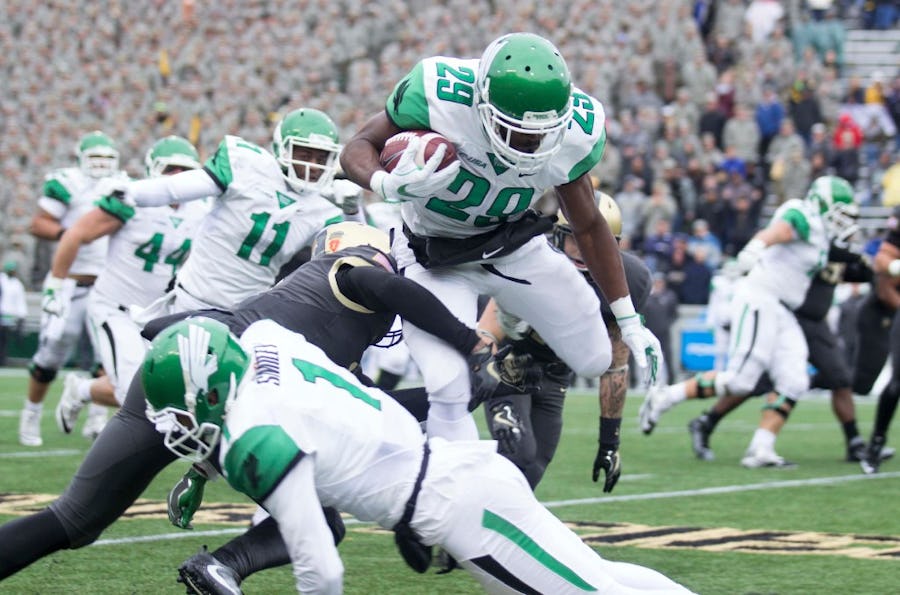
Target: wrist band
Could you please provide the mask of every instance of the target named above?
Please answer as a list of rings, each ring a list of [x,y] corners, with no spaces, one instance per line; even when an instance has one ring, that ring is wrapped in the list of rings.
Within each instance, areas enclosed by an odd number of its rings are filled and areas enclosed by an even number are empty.
[[[619,439],[621,422],[621,418],[610,418],[600,417],[599,429],[600,433],[599,438],[599,444],[608,450],[617,450],[619,446]]]

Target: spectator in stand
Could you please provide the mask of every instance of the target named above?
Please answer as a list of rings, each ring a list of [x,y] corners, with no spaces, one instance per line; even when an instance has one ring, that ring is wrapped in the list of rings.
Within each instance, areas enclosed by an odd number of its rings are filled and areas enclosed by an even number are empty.
[[[680,243],[676,242],[673,254],[673,261],[683,258],[682,272],[683,278],[678,291],[680,303],[684,304],[703,305],[708,304],[709,300],[712,277],[712,268],[705,262],[707,257],[707,247],[702,245],[696,246],[693,252],[686,247],[682,249]],[[684,257],[680,256],[683,251]]]
[[[658,181],[653,184],[649,198],[643,203],[640,213],[640,219],[642,223],[645,239],[658,232],[658,221],[663,220],[668,221],[670,232],[677,213],[677,206],[669,193],[668,185],[663,181]]]
[[[882,205],[889,206],[893,207],[900,206],[900,160],[895,152],[893,160],[893,164],[887,169],[881,179],[882,193]]]
[[[711,135],[715,142],[715,146],[722,150],[723,146],[723,133],[727,118],[721,108],[718,101],[718,96],[713,92],[707,93],[704,109],[699,119],[698,132],[702,138],[708,134]],[[704,148],[708,148],[708,146],[704,138]]]
[[[702,219],[697,219],[692,223],[691,230],[691,234],[687,241],[688,252],[697,260],[699,260],[696,254],[697,250],[702,249],[704,253],[703,262],[710,270],[716,270],[720,265],[722,261],[722,245],[720,240],[712,233],[706,220]]]
[[[704,176],[701,183],[701,192],[697,207],[697,220],[701,219],[707,222],[710,232],[721,241],[725,236],[725,228],[728,206],[721,196],[717,174],[710,173]]]
[[[642,183],[642,188],[651,188],[654,180],[653,172],[652,168],[648,165],[643,153],[635,153],[625,161],[624,173],[626,176],[630,175],[639,178]]]
[[[837,122],[843,100],[844,91],[842,81],[839,80],[837,70],[833,68],[825,68],[816,93],[819,100],[823,121],[833,125]]]
[[[745,162],[756,162],[760,138],[760,133],[756,123],[752,118],[749,108],[743,104],[738,104],[735,109],[735,115],[725,125],[723,133],[723,142],[727,151],[730,147],[734,149],[734,154]]]
[[[784,17],[785,13],[784,9],[778,0],[751,0],[747,9],[744,17],[747,22],[751,24],[752,30],[753,41],[758,44],[762,43],[768,38],[778,22]]]
[[[698,131],[700,116],[697,105],[691,101],[690,90],[683,86],[678,88],[676,95],[676,100],[670,105],[672,109],[672,118],[679,123],[686,123],[688,127],[691,131]]]
[[[877,160],[870,169],[866,185],[871,193],[868,199],[863,204],[869,204],[880,205],[884,203],[885,182],[885,177],[897,161],[890,150],[885,149],[880,152]]]
[[[812,167],[810,161],[806,159],[802,142],[798,145],[792,145],[785,154],[779,156],[771,171],[771,178],[774,183],[772,188],[777,198],[776,204],[779,205],[791,198],[800,198],[804,196],[812,180],[811,173]],[[780,175],[776,175],[780,169]]]
[[[770,166],[778,160],[785,161],[798,150],[803,154],[806,150],[806,145],[804,141],[796,131],[793,121],[789,119],[784,119],[779,128],[778,135],[773,139],[765,156],[765,160]]]
[[[743,23],[746,11],[745,3],[741,0],[724,0],[726,1],[717,3],[715,31],[719,34],[723,35],[730,39],[735,39],[739,37],[743,29]]]
[[[818,101],[808,82],[803,80],[796,80],[793,85],[790,94],[788,109],[789,114],[795,125],[797,131],[808,145],[811,139],[811,129],[814,124],[823,120]]]
[[[719,106],[726,118],[729,119],[734,116],[736,98],[735,75],[734,70],[728,69],[721,73],[718,78],[715,89]]]
[[[715,171],[719,169],[724,159],[724,155],[718,146],[714,134],[707,132],[701,136],[701,145],[700,154],[701,166],[706,172]]]
[[[644,204],[649,197],[642,191],[643,183],[641,178],[628,174],[624,179],[622,191],[615,195],[615,201],[619,207],[622,214],[622,234],[620,242],[621,249],[629,249],[640,244],[644,238],[641,215]]]
[[[827,154],[821,151],[816,151],[811,154],[809,159],[810,165],[810,178],[815,179],[824,175],[828,175],[830,168],[830,152]]]
[[[785,110],[773,86],[768,83],[764,85],[762,99],[756,108],[755,117],[760,135],[760,140],[758,150],[758,163],[772,163],[767,154],[770,144],[779,132],[782,124],[785,119]]]
[[[667,270],[671,263],[673,248],[676,236],[672,232],[672,228],[671,221],[666,219],[659,219],[655,221],[653,232],[647,234],[644,240],[641,252],[648,267],[652,270]]]
[[[834,169],[835,175],[842,177],[854,185],[859,178],[861,135],[858,126],[839,126],[835,133],[834,144],[834,151],[829,165]]]
[[[816,153],[822,153],[825,157],[826,161],[830,160],[833,145],[831,140],[828,135],[828,131],[827,126],[820,122],[813,125],[811,129],[811,140],[807,151],[810,157]]]
[[[683,63],[681,77],[690,95],[691,100],[694,104],[699,106],[708,101],[708,94],[713,92],[717,81],[718,75],[715,68],[707,59],[705,51],[700,50],[694,53],[691,61]]]

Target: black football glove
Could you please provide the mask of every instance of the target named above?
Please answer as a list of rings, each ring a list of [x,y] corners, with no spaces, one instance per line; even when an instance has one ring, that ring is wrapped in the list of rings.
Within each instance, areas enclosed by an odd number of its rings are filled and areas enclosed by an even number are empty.
[[[498,443],[500,452],[510,455],[515,455],[518,444],[522,439],[524,431],[519,417],[509,402],[504,400],[500,400],[484,405],[489,408],[490,414],[489,422],[491,435]]]
[[[540,368],[533,365],[533,357],[528,354],[511,354],[512,347],[508,345],[501,348],[492,356],[479,352],[470,356],[469,361],[472,374],[472,398],[469,404],[469,410],[473,411],[478,405],[487,400],[512,394],[523,394],[539,384],[540,376]]]
[[[616,484],[621,474],[621,458],[618,450],[606,448],[604,445],[600,445],[593,465],[592,478],[594,482],[598,482],[601,470],[605,472],[605,479],[603,491],[607,493],[612,491]]]

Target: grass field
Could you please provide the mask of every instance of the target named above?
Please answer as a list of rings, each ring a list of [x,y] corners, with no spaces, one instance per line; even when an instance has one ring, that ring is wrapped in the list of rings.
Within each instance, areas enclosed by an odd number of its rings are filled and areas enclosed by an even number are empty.
[[[862,477],[857,465],[843,462],[843,439],[826,400],[812,399],[802,402],[778,442],[779,453],[800,464],[793,470],[744,470],[737,464],[759,419],[758,403],[752,402],[721,423],[712,443],[718,459],[703,463],[692,457],[685,425],[705,404],[687,403],[666,414],[651,437],[640,435],[634,418],[641,399],[629,397],[622,435],[623,477],[611,495],[589,480],[596,446],[597,404],[593,392],[574,391],[567,400],[564,432],[559,451],[536,495],[607,558],[651,566],[701,594],[883,594],[900,592],[900,461],[887,462],[878,476]],[[210,486],[193,532],[177,531],[165,518],[164,495],[185,469],[176,463],[156,480],[128,516],[110,527],[96,544],[80,550],[60,552],[42,560],[0,584],[0,593],[183,593],[175,579],[177,566],[204,543],[214,548],[242,530],[253,507],[219,480]],[[52,414],[62,383],[56,382],[45,405],[42,449],[19,447],[15,434],[26,381],[21,371],[0,370],[0,522],[41,508],[63,489],[89,445],[80,435],[62,436],[55,428]],[[346,567],[345,588],[347,593],[451,594],[479,592],[464,572],[418,575],[407,569],[396,551],[390,534],[348,519],[348,534],[340,549]],[[265,571],[244,582],[246,593],[291,593],[294,585],[288,568]],[[874,400],[857,400],[860,429],[868,435],[874,410]]]

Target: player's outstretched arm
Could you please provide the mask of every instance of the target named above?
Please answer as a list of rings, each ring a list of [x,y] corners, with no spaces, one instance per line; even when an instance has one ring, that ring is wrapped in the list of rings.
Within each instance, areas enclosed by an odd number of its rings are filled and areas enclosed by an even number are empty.
[[[195,169],[171,175],[129,182],[118,188],[112,188],[113,192],[121,197],[126,204],[143,207],[161,206],[176,203],[183,203],[208,197],[221,195],[224,191],[210,175],[204,169]]]
[[[69,229],[63,233],[58,244],[52,260],[51,271],[52,276],[63,279],[67,276],[81,246],[92,242],[101,237],[115,233],[124,225],[123,221],[100,208],[95,208],[81,216]]]

